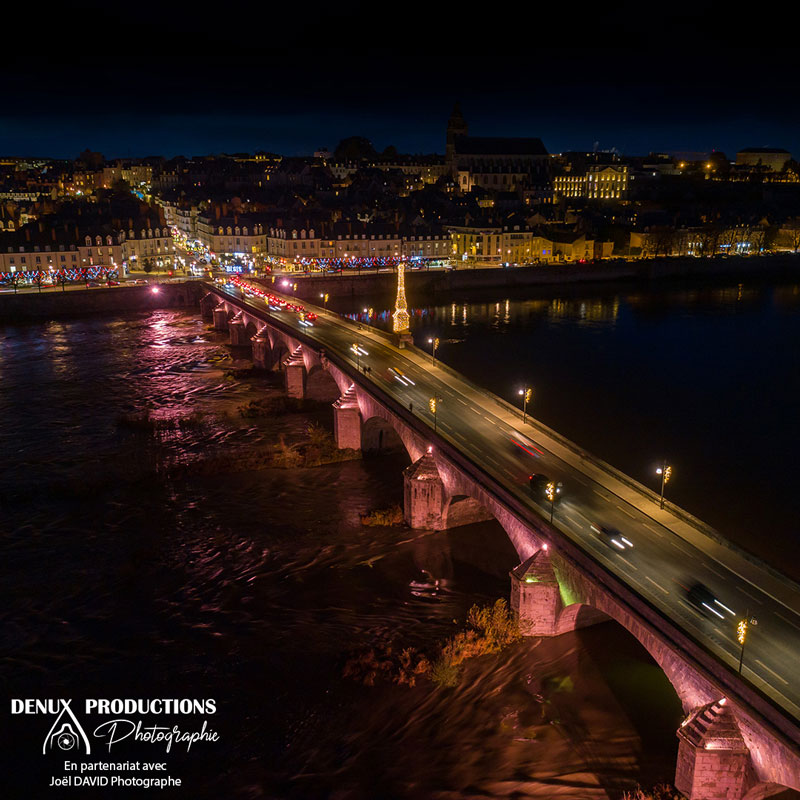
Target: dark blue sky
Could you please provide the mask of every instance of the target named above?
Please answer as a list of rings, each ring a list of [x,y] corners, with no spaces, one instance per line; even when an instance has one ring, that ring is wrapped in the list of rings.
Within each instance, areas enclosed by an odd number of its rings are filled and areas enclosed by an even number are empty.
[[[599,147],[629,153],[723,150],[732,156],[741,146],[783,146],[800,157],[800,113],[796,97],[798,71],[793,51],[759,47],[775,38],[756,34],[759,26],[744,30],[738,17],[724,18],[707,2],[653,8],[634,3],[547,8],[498,3],[471,10],[455,3],[386,5],[351,3],[341,7],[311,3],[302,6],[240,5],[208,11],[181,1],[155,10],[80,0],[77,5],[10,9],[7,29],[17,32],[4,40],[6,60],[20,68],[11,93],[6,90],[0,112],[0,154],[73,156],[86,146],[110,156],[168,155],[264,149],[287,154],[305,154],[351,135],[366,135],[379,150],[390,143],[407,152],[443,152],[445,122],[457,98],[474,134],[540,136],[550,151]],[[35,32],[36,47],[24,33]]]

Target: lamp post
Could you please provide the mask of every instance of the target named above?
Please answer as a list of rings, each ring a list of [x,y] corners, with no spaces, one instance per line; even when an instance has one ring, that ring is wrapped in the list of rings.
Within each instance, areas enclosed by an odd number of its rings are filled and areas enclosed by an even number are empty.
[[[325,310],[327,307],[327,302],[329,297],[328,293],[320,293],[320,298],[323,299],[323,306]]]
[[[356,353],[357,359],[357,369],[360,373],[360,348],[358,343],[352,343],[351,349]]]
[[[435,363],[436,357],[436,351],[439,345],[440,341],[438,337],[428,338],[428,343],[432,344],[432,365],[436,364]]]
[[[662,510],[664,507],[664,499],[665,487],[671,478],[672,470],[671,466],[667,465],[666,461],[663,461],[662,466],[656,470],[656,474],[661,476],[660,506]]]
[[[532,388],[527,388],[523,389],[519,389],[518,393],[522,398],[523,420],[523,424],[527,423],[526,422],[526,418],[527,406],[530,402],[532,398]]]
[[[434,419],[434,431],[437,432],[437,410],[439,398],[437,397],[432,397],[429,401],[429,407]]]
[[[749,614],[749,608],[746,613],[745,618],[740,621],[737,626],[737,639],[741,646],[738,668],[739,675],[742,671],[745,643],[747,635]]]
[[[550,501],[551,505],[550,514],[550,523],[554,522],[553,521],[554,511],[554,503],[558,490],[557,484],[551,481],[546,484],[545,490],[546,498]]]

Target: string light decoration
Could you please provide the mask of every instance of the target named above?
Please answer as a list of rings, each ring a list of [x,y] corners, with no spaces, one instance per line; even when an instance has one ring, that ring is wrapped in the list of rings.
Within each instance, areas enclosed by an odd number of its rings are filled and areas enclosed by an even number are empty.
[[[268,255],[264,257],[266,261],[278,267],[284,268],[290,265],[325,271],[340,271],[352,269],[366,269],[395,268],[402,263],[409,263],[420,266],[441,261],[441,257],[436,258],[399,256],[364,257],[360,256],[334,257],[300,257],[288,258]]]
[[[80,268],[65,268],[57,270],[27,270],[11,272],[0,272],[0,285],[6,286],[16,284],[21,285],[38,285],[41,281],[41,285],[54,285],[62,283],[84,282],[86,281],[118,276],[118,268],[114,267],[93,266]]]
[[[409,316],[405,292],[405,284],[404,277],[405,265],[401,262],[398,266],[398,284],[395,311],[393,315],[393,329],[394,333],[405,333],[409,332]]]

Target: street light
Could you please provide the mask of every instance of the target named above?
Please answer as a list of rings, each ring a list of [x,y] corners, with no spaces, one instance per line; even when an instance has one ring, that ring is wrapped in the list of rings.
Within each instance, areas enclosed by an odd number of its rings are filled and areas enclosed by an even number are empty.
[[[741,646],[738,670],[740,675],[742,671],[745,644],[747,633],[748,625],[749,609],[746,614],[746,617],[739,622],[737,628],[737,639]]]
[[[327,307],[327,302],[329,297],[328,293],[320,293],[320,298],[323,299],[323,305],[326,310]]]
[[[523,421],[524,425],[526,421],[526,416],[527,406],[530,402],[532,398],[532,388],[526,388],[524,389],[519,389],[518,394],[522,397]]]
[[[561,485],[551,481],[546,484],[545,490],[546,498],[551,502],[550,519],[550,523],[553,523],[554,507],[554,503],[557,496],[561,490]]]
[[[356,353],[357,359],[357,370],[360,371],[360,358],[361,352],[358,343],[352,343],[351,349]]]
[[[661,467],[656,470],[656,474],[661,476],[660,508],[664,509],[664,497],[665,487],[671,477],[672,471],[672,467],[670,466],[664,461]]]
[[[439,398],[437,397],[432,397],[429,401],[429,407],[434,419],[434,427],[435,433],[437,430],[437,409]]]
[[[438,337],[433,338],[429,338],[428,343],[432,344],[432,365],[435,364],[436,356],[436,351],[439,345],[440,341]]]

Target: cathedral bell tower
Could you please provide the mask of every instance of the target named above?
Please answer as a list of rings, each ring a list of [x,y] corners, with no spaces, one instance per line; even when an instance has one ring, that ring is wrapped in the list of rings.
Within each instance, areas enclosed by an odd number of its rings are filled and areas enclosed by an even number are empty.
[[[455,149],[455,136],[468,136],[468,128],[460,109],[460,104],[456,102],[450,117],[448,121],[446,139],[446,150],[445,157],[447,166],[451,172],[454,170],[456,158]]]

